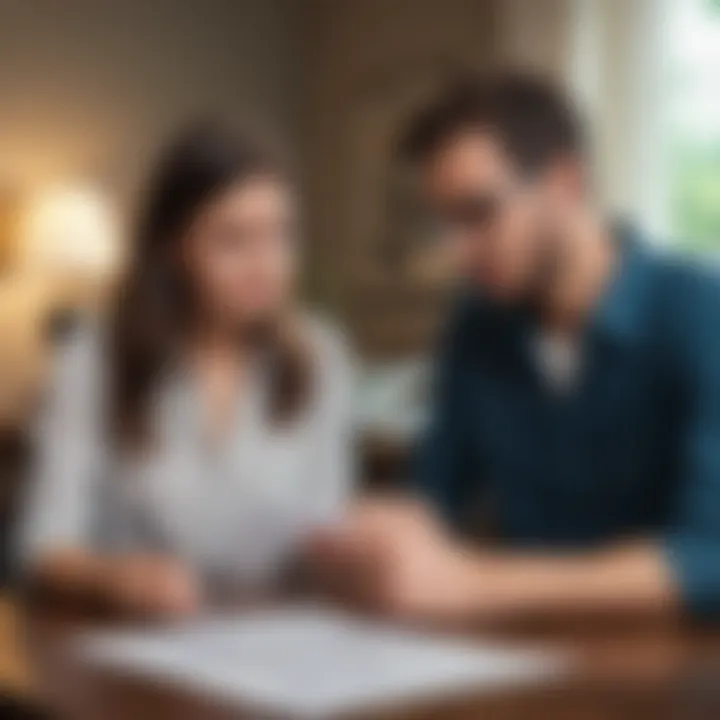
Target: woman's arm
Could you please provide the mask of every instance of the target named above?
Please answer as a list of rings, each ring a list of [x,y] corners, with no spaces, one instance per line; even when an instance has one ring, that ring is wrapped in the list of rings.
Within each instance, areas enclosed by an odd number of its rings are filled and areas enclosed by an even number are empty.
[[[31,472],[21,520],[19,543],[19,562],[22,575],[35,582],[39,568],[46,568],[45,558],[61,548],[89,548],[93,545],[92,528],[104,451],[101,428],[103,383],[99,341],[94,333],[83,329],[60,354],[38,423]]]
[[[127,555],[105,556],[82,549],[58,549],[47,552],[38,558],[32,569],[34,580],[40,588],[49,592],[52,596],[98,603],[113,610],[135,614],[166,617],[171,616],[182,616],[193,613],[199,605],[198,584],[195,577],[185,565],[169,557],[146,555]]]
[[[96,524],[101,478],[107,462],[103,417],[105,396],[103,358],[98,334],[84,329],[62,353],[57,363],[55,375],[39,424],[32,474],[20,527],[19,558],[21,574],[33,588],[57,597],[96,601],[125,609],[152,613],[181,611],[189,607],[194,597],[190,577],[172,561],[155,557],[103,555],[99,550]]]

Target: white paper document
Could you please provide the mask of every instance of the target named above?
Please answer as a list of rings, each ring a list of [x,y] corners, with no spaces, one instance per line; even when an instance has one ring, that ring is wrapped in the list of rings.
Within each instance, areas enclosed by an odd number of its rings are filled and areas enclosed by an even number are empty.
[[[205,619],[172,628],[92,635],[81,640],[80,649],[86,659],[115,669],[165,682],[177,683],[208,696],[292,718],[325,718],[400,701],[412,701],[550,679],[565,668],[565,659],[555,653],[505,648],[497,645],[457,641],[419,633],[347,615],[323,607],[309,606],[246,612],[234,616]]]

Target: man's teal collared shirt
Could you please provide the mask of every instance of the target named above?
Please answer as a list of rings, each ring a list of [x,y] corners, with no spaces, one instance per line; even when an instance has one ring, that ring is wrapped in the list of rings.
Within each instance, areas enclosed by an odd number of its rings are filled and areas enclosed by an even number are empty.
[[[583,548],[630,538],[656,538],[678,582],[688,609],[697,615],[720,614],[720,281],[713,272],[654,251],[631,237],[624,238],[618,271],[588,326],[582,344],[582,363],[575,387],[567,394],[553,392],[539,374],[530,343],[535,330],[524,314],[500,309],[470,295],[461,300],[449,326],[440,356],[433,421],[420,453],[416,481],[452,523],[464,528],[481,512],[501,540],[520,547]]]

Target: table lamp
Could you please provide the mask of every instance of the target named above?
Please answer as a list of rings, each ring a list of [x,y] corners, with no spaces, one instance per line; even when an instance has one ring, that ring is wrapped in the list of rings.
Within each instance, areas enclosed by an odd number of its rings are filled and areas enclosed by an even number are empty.
[[[98,189],[87,186],[68,186],[48,189],[28,203],[19,234],[18,269],[54,286],[56,290],[56,301],[61,305],[82,306],[97,298],[107,287],[118,268],[120,260],[120,241],[117,215],[107,197]]]

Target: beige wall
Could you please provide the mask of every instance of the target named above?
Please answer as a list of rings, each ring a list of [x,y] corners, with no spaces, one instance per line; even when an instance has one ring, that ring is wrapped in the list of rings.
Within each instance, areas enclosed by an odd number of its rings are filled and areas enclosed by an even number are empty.
[[[124,198],[131,194],[156,145],[182,121],[209,111],[234,117],[249,112],[271,118],[288,128],[290,71],[286,2],[277,0],[4,0],[0,4],[0,183],[32,189],[48,183],[65,182],[77,177],[105,181]]]
[[[573,23],[576,9],[583,0],[496,0],[498,15],[498,35],[497,58],[499,62],[531,68],[558,77],[566,78],[571,63]]]

